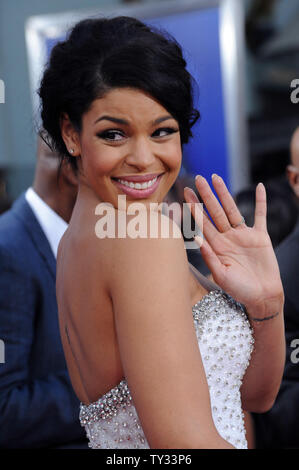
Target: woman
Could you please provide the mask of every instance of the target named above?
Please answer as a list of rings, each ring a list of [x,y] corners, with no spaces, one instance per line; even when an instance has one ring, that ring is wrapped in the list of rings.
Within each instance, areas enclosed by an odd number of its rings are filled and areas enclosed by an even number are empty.
[[[284,359],[283,316],[283,293],[276,261],[266,228],[266,204],[263,184],[257,187],[255,224],[253,228],[246,227],[238,210],[220,177],[214,175],[213,184],[223,206],[217,202],[206,180],[199,176],[195,184],[215,224],[204,215],[204,239],[201,251],[217,285],[209,282],[188,263],[181,233],[174,224],[172,236],[163,238],[170,220],[158,210],[151,210],[151,203],[160,204],[178,176],[182,155],[182,145],[187,142],[199,113],[193,109],[190,77],[180,48],[174,40],[154,31],[134,18],[84,20],[74,27],[67,39],[54,47],[39,90],[44,133],[57,152],[78,169],[79,187],[77,199],[69,226],[60,243],[57,262],[57,295],[61,336],[72,384],[81,403],[80,418],[93,448],[219,448],[246,447],[242,408],[249,411],[263,411],[272,406],[280,384]],[[137,202],[141,203],[147,224],[145,237],[123,236],[123,229],[129,228],[133,216],[125,214]],[[102,208],[114,209],[117,236],[105,236],[107,227],[97,224]],[[185,192],[187,202],[199,201],[188,187]],[[158,237],[151,236],[153,226],[158,229]],[[256,345],[252,353],[253,336]]]

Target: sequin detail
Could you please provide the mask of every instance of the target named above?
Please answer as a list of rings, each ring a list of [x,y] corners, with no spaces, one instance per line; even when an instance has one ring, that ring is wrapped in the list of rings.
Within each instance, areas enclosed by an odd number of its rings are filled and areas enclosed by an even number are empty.
[[[244,417],[242,410],[240,389],[245,371],[249,364],[254,342],[251,327],[244,308],[227,294],[219,290],[207,294],[197,303],[192,307],[192,311],[196,333],[209,388],[213,420],[220,435],[237,448],[248,448],[245,436]],[[81,425],[85,427],[90,448],[149,448],[138,417],[126,380],[125,379],[95,402],[89,405],[80,404],[80,412],[79,416]]]
[[[101,419],[105,420],[117,415],[118,410],[121,408],[125,408],[132,400],[127,384],[125,380],[123,380],[114,388],[99,399],[98,401],[87,406],[81,404],[80,409],[80,421],[81,425],[86,425],[84,424],[95,422]]]

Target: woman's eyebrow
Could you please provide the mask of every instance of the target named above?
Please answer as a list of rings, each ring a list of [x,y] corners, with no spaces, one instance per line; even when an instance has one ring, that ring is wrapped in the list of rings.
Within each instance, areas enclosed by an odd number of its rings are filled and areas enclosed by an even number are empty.
[[[94,123],[95,124],[100,121],[105,120],[111,121],[111,122],[119,124],[128,125],[129,125],[129,122],[127,120],[119,118],[112,117],[112,116],[105,115],[97,119]]]
[[[169,115],[168,115],[161,117],[152,122],[153,125],[160,124],[160,123],[170,119],[174,119],[173,116]]]
[[[129,125],[129,123],[127,120],[120,118],[113,117],[108,115],[104,115],[97,119],[94,123],[95,124],[100,121],[105,120],[107,120],[114,123],[119,124],[125,125]],[[167,115],[156,119],[157,120],[152,121],[152,125],[155,125],[160,124],[160,123],[170,119],[174,119],[173,116],[169,115]]]

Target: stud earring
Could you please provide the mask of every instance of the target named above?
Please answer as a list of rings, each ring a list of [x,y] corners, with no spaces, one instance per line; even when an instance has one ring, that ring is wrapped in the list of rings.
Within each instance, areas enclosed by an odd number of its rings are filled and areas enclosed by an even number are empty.
[[[74,149],[70,149],[69,152],[69,153],[73,154],[74,153]]]

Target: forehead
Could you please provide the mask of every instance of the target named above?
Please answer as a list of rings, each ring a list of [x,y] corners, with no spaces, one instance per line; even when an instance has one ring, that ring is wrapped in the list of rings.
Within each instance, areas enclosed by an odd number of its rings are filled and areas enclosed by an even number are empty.
[[[89,110],[85,115],[86,119],[90,120],[99,118],[103,114],[108,114],[117,117],[122,117],[130,120],[141,119],[150,121],[163,115],[169,114],[165,108],[156,100],[151,96],[141,90],[126,88],[119,88],[117,89],[113,89],[108,92],[101,98],[94,100]]]

